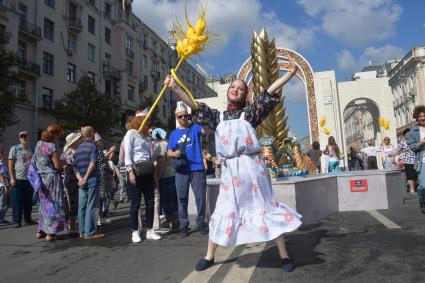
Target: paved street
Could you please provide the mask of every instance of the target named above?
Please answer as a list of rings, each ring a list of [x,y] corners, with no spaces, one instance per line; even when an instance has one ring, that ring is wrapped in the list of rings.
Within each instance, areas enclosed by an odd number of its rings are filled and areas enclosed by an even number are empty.
[[[187,239],[176,235],[169,235],[158,241],[144,241],[138,245],[130,242],[128,206],[112,210],[113,222],[102,230],[108,235],[103,239],[90,241],[77,239],[66,239],[51,243],[35,240],[35,226],[25,227],[17,229],[10,226],[0,228],[0,256],[1,276],[3,282],[51,282],[59,280],[65,282],[249,282],[423,282],[425,278],[425,215],[420,214],[416,200],[406,200],[405,205],[396,209],[373,212],[351,212],[335,214],[320,223],[306,227],[287,237],[288,249],[298,267],[293,273],[285,273],[279,267],[278,254],[273,242],[229,249],[219,249],[216,260],[217,264],[206,272],[198,273],[193,271],[194,264],[204,253],[208,237],[194,231]]]

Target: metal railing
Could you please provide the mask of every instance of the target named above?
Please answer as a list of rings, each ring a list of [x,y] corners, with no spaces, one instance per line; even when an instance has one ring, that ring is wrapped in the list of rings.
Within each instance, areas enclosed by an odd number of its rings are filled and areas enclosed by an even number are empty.
[[[18,59],[18,65],[20,69],[26,72],[31,73],[35,75],[40,75],[40,65],[36,63],[22,59]]]
[[[75,28],[81,30],[82,28],[81,19],[75,16],[69,16],[68,19],[68,26],[71,28]]]
[[[42,39],[41,38],[41,28],[25,19],[21,18],[19,24],[19,28],[20,30],[32,35],[35,37]]]

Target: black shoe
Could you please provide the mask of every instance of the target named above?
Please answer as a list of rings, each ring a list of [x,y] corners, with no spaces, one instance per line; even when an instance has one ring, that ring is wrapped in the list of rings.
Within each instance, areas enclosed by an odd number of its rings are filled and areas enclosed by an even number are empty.
[[[209,233],[209,229],[207,224],[205,224],[201,226],[198,226],[198,230],[201,234],[205,235]]]
[[[119,202],[118,201],[114,201],[114,210],[116,210],[119,204]]]
[[[28,226],[37,225],[38,223],[36,221],[32,220],[28,222],[26,221],[25,220],[24,226]]]
[[[286,272],[292,272],[295,268],[294,262],[289,258],[284,258],[286,259],[282,259],[282,269]]]
[[[420,209],[423,214],[425,214],[425,203],[420,203]]]
[[[22,226],[23,225],[19,222],[20,223],[15,223],[15,228],[21,228]]]
[[[214,257],[212,260],[208,260],[204,258],[203,257],[196,265],[195,270],[198,271],[202,271],[214,265]]]
[[[189,232],[188,228],[181,228],[180,231],[180,235],[184,237],[185,237],[189,236]]]

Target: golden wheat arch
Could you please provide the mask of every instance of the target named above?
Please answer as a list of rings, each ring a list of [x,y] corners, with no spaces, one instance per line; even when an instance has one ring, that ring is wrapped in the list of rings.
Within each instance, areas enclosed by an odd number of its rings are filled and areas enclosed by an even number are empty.
[[[315,95],[313,71],[310,65],[304,57],[298,53],[292,50],[283,48],[276,48],[276,55],[279,61],[279,66],[280,70],[288,71],[289,62],[287,60],[288,56],[289,57],[293,58],[299,69],[296,75],[303,82],[307,94],[308,116],[309,120],[310,138],[313,141],[319,141],[319,130],[317,118],[316,102]],[[240,69],[237,75],[238,79],[242,79],[246,81],[249,87],[250,93],[250,97],[252,97],[253,91],[253,84],[251,80],[252,64],[250,56],[244,63]]]

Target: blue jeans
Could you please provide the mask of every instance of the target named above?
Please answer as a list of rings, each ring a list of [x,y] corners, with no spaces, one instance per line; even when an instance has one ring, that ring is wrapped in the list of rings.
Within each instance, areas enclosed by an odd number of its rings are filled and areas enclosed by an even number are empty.
[[[98,206],[97,208],[98,200],[98,189],[95,187],[88,188],[79,188],[78,216],[79,230],[80,236],[90,236],[96,234],[96,228],[98,217]]]
[[[136,186],[133,186],[129,180],[129,175],[127,178],[127,193],[130,198],[131,202],[130,209],[130,218],[131,228],[133,232],[139,230],[138,220],[139,216],[138,212],[140,207],[142,194],[143,194],[145,200],[146,210],[146,222],[145,224],[147,229],[152,229],[153,225],[154,213],[154,178],[153,174],[141,174],[138,176],[136,176]]]
[[[340,170],[339,165],[339,161],[330,161],[328,167],[328,172],[339,172]]]
[[[178,211],[180,223],[180,228],[188,228],[189,224],[188,213],[188,201],[189,185],[190,183],[194,194],[197,208],[197,215],[196,222],[198,226],[205,226],[204,218],[205,220],[206,200],[206,179],[204,171],[201,171],[193,171],[188,174],[181,174],[176,172],[175,176],[175,180],[178,200]]]
[[[12,188],[12,207],[13,223],[22,223],[22,216],[27,224],[32,222],[31,214],[32,212],[33,200],[33,195],[34,191],[31,185],[28,180],[16,180],[15,187]]]
[[[421,203],[425,203],[425,163],[422,163],[421,170],[419,174],[418,175],[418,187],[417,191],[419,196],[419,202]]]
[[[178,210],[177,192],[176,191],[175,176],[170,176],[172,177],[162,178],[159,181],[160,202],[162,211],[165,213],[163,214],[170,215],[177,214]]]
[[[5,194],[5,189],[4,187],[0,187],[0,221],[4,220],[4,217],[8,209],[9,203],[9,196]]]

